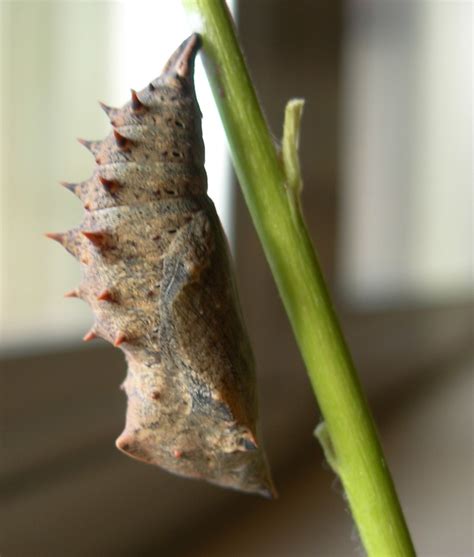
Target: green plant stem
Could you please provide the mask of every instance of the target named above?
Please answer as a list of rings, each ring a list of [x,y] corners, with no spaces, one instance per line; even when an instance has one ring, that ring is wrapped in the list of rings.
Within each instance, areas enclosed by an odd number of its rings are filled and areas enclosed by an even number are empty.
[[[203,38],[203,60],[228,138],[234,164],[244,195],[287,312],[325,422],[319,429],[319,438],[324,441],[325,452],[342,482],[356,524],[368,555],[376,557],[413,556],[414,551],[389,471],[386,465],[375,427],[336,317],[299,206],[299,166],[295,161],[301,105],[288,109],[283,142],[284,153],[279,153],[273,143],[261,110],[239,46],[228,9],[222,0],[183,0],[185,7],[197,21],[197,27]]]

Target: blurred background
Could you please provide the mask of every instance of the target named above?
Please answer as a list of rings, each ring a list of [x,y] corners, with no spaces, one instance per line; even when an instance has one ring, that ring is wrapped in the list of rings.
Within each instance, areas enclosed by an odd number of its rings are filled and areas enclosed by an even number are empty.
[[[125,398],[118,388],[126,373],[122,353],[101,342],[83,347],[81,340],[93,318],[81,302],[62,299],[62,293],[75,287],[79,279],[79,265],[59,247],[43,238],[42,232],[66,230],[81,220],[80,202],[56,185],[59,180],[80,181],[91,175],[93,160],[73,138],[99,139],[110,127],[96,100],[120,107],[128,99],[130,87],[140,89],[159,74],[167,57],[192,29],[177,0],[116,2],[0,2],[0,410],[1,446],[0,479],[0,551],[3,557],[117,556],[351,556],[363,553],[340,488],[311,432],[321,419],[273,281],[231,169],[224,137],[200,63],[197,70],[197,89],[204,121],[210,194],[216,202],[234,252],[244,312],[257,359],[262,427],[280,498],[272,503],[174,476],[123,457],[113,445],[124,424]],[[305,214],[345,332],[374,411],[387,456],[420,556],[473,556],[473,435],[472,234],[473,214],[472,73],[473,5],[469,1],[295,0],[236,0],[232,4],[246,57],[274,136],[280,136],[285,102],[295,96],[306,98],[301,144]]]

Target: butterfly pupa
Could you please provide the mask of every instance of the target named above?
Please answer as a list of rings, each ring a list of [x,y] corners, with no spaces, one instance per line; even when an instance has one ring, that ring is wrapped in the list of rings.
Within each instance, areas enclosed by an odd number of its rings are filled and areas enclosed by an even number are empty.
[[[115,443],[121,451],[138,460],[159,466],[178,475],[206,480],[219,485],[271,497],[275,492],[264,451],[257,430],[257,399],[254,360],[242,317],[227,242],[213,204],[208,196],[200,111],[195,94],[193,78],[195,57],[200,47],[200,35],[192,34],[172,55],[160,76],[141,91],[132,90],[131,99],[120,109],[103,106],[113,129],[103,141],[80,141],[93,154],[96,164],[92,177],[80,184],[63,184],[80,198],[86,210],[81,225],[65,233],[50,235],[79,260],[82,272],[81,284],[69,296],[79,297],[89,303],[96,320],[84,339],[104,338],[122,350],[129,365],[123,387],[128,399],[125,428]]]

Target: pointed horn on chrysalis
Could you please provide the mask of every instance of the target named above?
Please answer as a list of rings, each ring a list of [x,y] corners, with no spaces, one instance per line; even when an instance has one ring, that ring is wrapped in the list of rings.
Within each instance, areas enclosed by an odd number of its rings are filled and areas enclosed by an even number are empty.
[[[120,188],[120,184],[115,180],[111,180],[101,177],[103,176],[98,176],[99,181],[107,192],[111,194],[116,193]]]
[[[95,329],[91,329],[84,335],[83,340],[83,341],[87,342],[93,340],[98,337],[97,333],[93,330]]]
[[[85,140],[81,138],[78,138],[77,141],[87,149],[96,157],[99,152],[101,147],[102,141],[91,141]]]
[[[115,298],[112,292],[108,289],[104,289],[97,297],[97,300],[100,301],[114,302]]]
[[[61,181],[60,184],[60,185],[69,191],[77,195],[76,191],[78,184],[65,181]]]
[[[134,442],[134,438],[130,435],[124,431],[117,439],[115,444],[118,449],[128,454],[130,454],[130,449]]]
[[[123,151],[129,150],[130,146],[132,145],[132,141],[122,135],[115,129],[114,128],[113,132],[116,143],[118,148]]]
[[[127,338],[125,334],[121,331],[117,332],[117,333],[113,343],[115,347],[118,347],[123,343],[127,341]]]
[[[106,114],[110,120],[112,119],[119,110],[119,109],[111,107],[99,101],[99,104],[102,109]]]
[[[171,56],[165,65],[162,73],[169,73],[174,72],[179,76],[186,79],[191,79],[194,71],[194,63],[196,55],[202,45],[200,34],[194,33],[183,42]]]
[[[142,103],[138,97],[137,92],[133,89],[131,89],[131,105],[133,112],[137,113],[146,111],[147,107]]]
[[[55,241],[59,243],[64,246],[65,246],[67,238],[67,234],[63,233],[45,233],[46,237]]]
[[[82,230],[82,235],[88,239],[94,246],[99,247],[99,248],[104,246],[106,242],[107,238],[107,234],[103,232],[83,231]]]
[[[79,298],[80,296],[80,294],[78,290],[76,289],[72,289],[74,290],[69,291],[64,294],[64,297],[69,298]]]

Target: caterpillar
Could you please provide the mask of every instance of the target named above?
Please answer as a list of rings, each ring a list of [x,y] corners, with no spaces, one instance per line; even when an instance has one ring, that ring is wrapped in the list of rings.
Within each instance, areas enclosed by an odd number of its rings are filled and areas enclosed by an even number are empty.
[[[127,397],[126,425],[116,442],[118,449],[129,456],[182,476],[201,479],[221,486],[272,497],[275,491],[264,451],[257,436],[257,402],[254,361],[241,313],[227,242],[212,201],[208,196],[200,113],[194,87],[194,61],[201,44],[200,35],[193,34],[181,44],[167,62],[160,76],[139,92],[132,90],[131,100],[119,109],[102,105],[112,125],[112,132],[102,141],[79,141],[94,155],[96,165],[91,178],[78,184],[61,183],[83,202],[85,213],[81,224],[65,233],[51,233],[46,236],[57,241],[81,263],[81,281],[79,287],[65,295],[87,301],[95,316],[95,323],[84,339],[104,338],[123,351],[129,367],[122,387]]]

